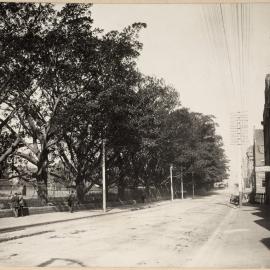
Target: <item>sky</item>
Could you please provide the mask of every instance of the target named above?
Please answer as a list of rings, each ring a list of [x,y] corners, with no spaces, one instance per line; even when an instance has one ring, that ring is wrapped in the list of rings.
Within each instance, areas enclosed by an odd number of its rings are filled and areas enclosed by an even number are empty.
[[[252,4],[119,4],[96,4],[91,8],[95,26],[102,28],[106,32],[112,30],[121,30],[125,27],[135,22],[143,22],[147,24],[147,28],[141,31],[140,40],[144,45],[138,61],[139,70],[147,75],[153,75],[165,79],[166,83],[173,86],[179,92],[182,105],[193,111],[214,115],[218,124],[217,133],[223,137],[225,153],[231,161],[232,172],[238,168],[235,147],[231,146],[230,115],[237,111],[245,111],[248,117],[248,132],[249,140],[242,151],[244,155],[247,145],[252,143],[254,128],[262,128],[261,122],[263,117],[265,75],[270,72],[270,4],[257,4]]]

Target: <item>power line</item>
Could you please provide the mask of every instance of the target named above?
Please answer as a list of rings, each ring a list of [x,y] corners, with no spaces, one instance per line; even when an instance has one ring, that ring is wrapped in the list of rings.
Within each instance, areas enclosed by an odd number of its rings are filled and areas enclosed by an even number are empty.
[[[202,5],[201,12],[201,17],[203,22],[206,27],[207,28],[203,28],[206,29],[207,36],[209,45],[213,50],[211,51],[214,51],[215,47],[214,49],[212,37],[210,30],[210,27],[208,17],[206,13],[206,8],[205,6],[207,5]],[[212,53],[214,54],[212,54],[214,61],[218,62],[218,59],[216,58],[216,54]]]
[[[234,91],[236,92],[236,89],[233,75],[232,68],[231,56],[230,55],[228,42],[225,26],[224,17],[222,8],[221,4],[219,4],[220,16],[221,14],[222,28],[223,32],[225,41],[227,56],[227,58],[229,65],[231,80]]]

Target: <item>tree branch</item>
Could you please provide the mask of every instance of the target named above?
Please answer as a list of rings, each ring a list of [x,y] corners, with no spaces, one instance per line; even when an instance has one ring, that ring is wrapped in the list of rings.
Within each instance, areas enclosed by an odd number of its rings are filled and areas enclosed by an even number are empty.
[[[29,153],[27,156],[27,154],[19,152],[17,152],[14,154],[25,159],[28,161],[32,164],[36,166],[37,166],[38,160],[33,158]]]
[[[1,155],[0,159],[0,163],[1,163],[7,159],[7,157],[15,151],[17,147],[20,143],[21,142],[20,138],[17,137],[17,138],[7,150]]]

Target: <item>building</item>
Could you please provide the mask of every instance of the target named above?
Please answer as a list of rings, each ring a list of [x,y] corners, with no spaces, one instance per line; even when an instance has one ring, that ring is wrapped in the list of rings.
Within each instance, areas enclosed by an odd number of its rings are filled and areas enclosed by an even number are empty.
[[[264,139],[264,148],[265,164],[266,166],[270,166],[270,74],[267,74],[265,80],[265,100],[263,116],[263,120],[262,125],[263,123]],[[265,175],[266,203],[270,203],[270,172],[266,172]]]
[[[244,193],[251,193],[252,197],[250,198],[252,202],[263,203],[265,199],[265,172],[261,170],[264,165],[265,167],[264,150],[264,135],[262,129],[255,129],[253,136],[253,144],[247,148],[245,157],[242,164],[243,171],[242,171],[244,183],[243,190],[244,188]]]
[[[245,163],[243,167],[245,168],[244,187],[244,189],[247,193],[247,191],[251,192],[255,190],[255,186],[254,171],[254,160],[253,149],[253,145],[249,146],[246,152],[245,161]]]
[[[254,158],[254,175],[255,185],[254,190],[256,194],[264,196],[265,192],[265,172],[261,172],[256,169],[259,167],[265,166],[264,147],[264,137],[263,130],[261,129],[255,129],[254,132],[253,156]]]
[[[249,192],[246,188],[245,183],[247,179],[246,156],[241,154],[243,154],[243,150],[247,148],[248,144],[248,115],[247,111],[238,111],[230,114],[230,125],[231,143],[234,154],[231,161],[231,180],[230,187],[232,194],[248,193]]]

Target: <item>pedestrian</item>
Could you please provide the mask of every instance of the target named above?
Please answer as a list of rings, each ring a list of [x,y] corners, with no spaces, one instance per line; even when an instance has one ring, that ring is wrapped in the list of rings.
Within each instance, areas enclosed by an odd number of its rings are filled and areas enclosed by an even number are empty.
[[[24,210],[25,202],[22,194],[20,192],[19,197],[19,214],[20,216],[24,216]]]
[[[68,205],[70,213],[72,213],[74,210],[74,205],[76,200],[76,196],[73,190],[72,190],[70,195],[68,197],[67,202],[68,200]]]
[[[13,211],[15,217],[18,217],[19,215],[19,207],[20,209],[19,201],[19,197],[17,193],[16,192],[13,196],[12,194],[11,201],[11,207]]]

